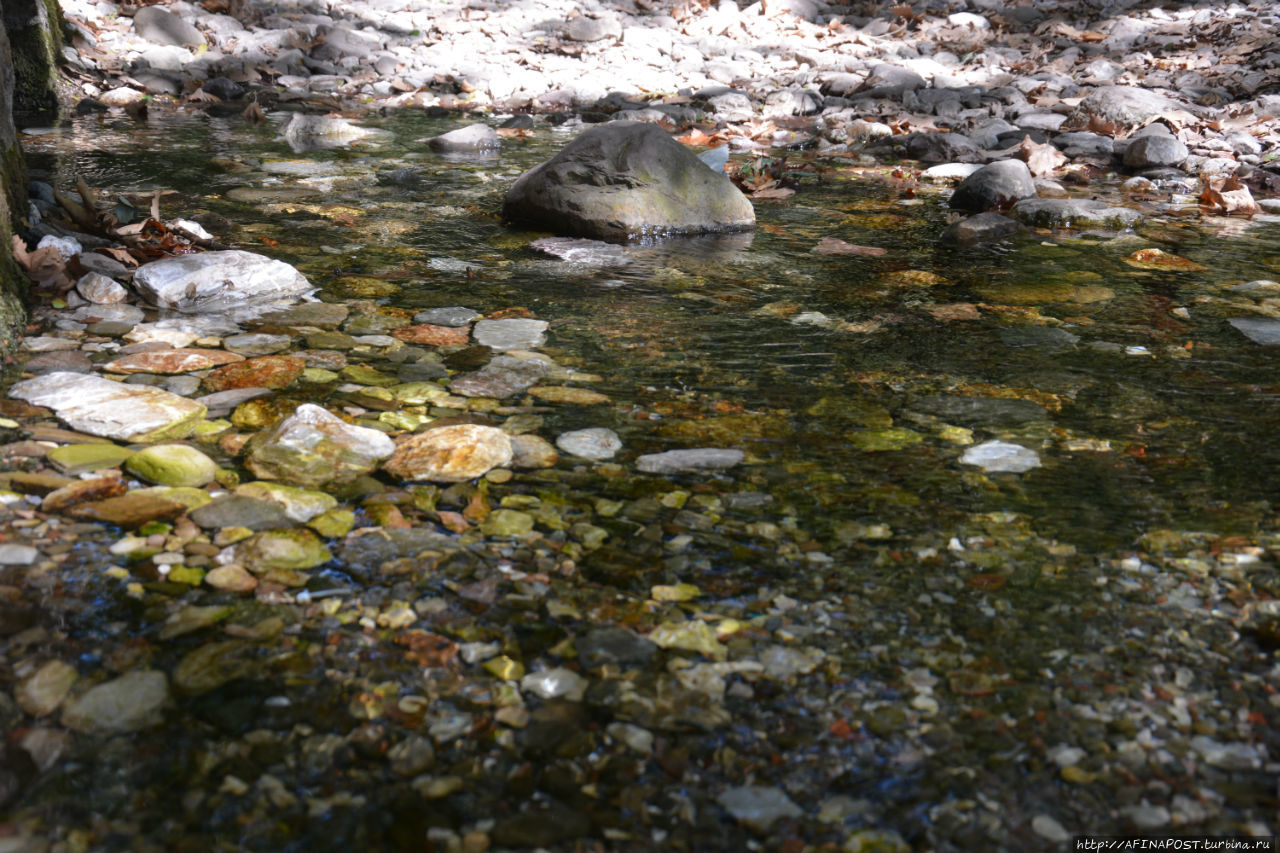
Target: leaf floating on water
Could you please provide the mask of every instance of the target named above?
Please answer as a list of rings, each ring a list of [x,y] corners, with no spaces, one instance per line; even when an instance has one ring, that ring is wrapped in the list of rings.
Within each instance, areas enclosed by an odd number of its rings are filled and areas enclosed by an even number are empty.
[[[1204,266],[1176,255],[1169,254],[1155,248],[1137,250],[1123,261],[1127,264],[1138,269],[1164,271],[1184,271],[1189,272],[1206,270]]]
[[[887,249],[875,247],[856,245],[834,237],[825,237],[811,250],[815,253],[825,255],[848,255],[870,257],[879,257],[887,254]]]
[[[979,590],[992,592],[997,591],[1004,587],[1008,580],[1006,576],[994,573],[982,573],[967,578],[965,582],[968,586]]]

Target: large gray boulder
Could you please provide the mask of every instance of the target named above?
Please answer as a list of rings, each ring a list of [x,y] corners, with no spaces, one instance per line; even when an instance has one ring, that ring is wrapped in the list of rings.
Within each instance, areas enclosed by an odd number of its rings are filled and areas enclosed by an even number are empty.
[[[564,235],[620,240],[725,231],[739,231],[754,228],[755,216],[751,202],[721,173],[717,173],[657,126],[643,122],[616,121],[586,130],[550,160],[523,174],[506,194],[502,215],[512,221]]]
[[[1006,208],[1021,199],[1034,197],[1036,193],[1035,183],[1027,164],[1020,160],[1010,159],[992,163],[982,167],[962,181],[950,200],[950,207],[958,209],[976,211],[985,211],[1001,208]]]

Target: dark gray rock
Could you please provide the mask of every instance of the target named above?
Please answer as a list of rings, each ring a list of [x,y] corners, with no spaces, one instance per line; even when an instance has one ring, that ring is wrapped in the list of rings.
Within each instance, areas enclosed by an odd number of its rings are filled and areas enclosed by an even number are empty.
[[[950,207],[964,210],[987,211],[999,208],[1006,208],[1018,200],[1034,197],[1036,193],[1035,182],[1026,163],[1020,160],[1010,159],[991,163],[981,168],[962,181],[950,198]]]
[[[1131,140],[1125,151],[1123,160],[1125,167],[1141,169],[1150,168],[1177,167],[1187,159],[1189,152],[1186,146],[1173,136],[1156,133],[1144,136]]]
[[[1088,157],[1093,156],[1110,157],[1114,151],[1112,138],[1104,135],[1085,131],[1078,131],[1059,134],[1052,139],[1052,144],[1063,152],[1067,157]]]
[[[1269,346],[1280,345],[1280,320],[1264,318],[1233,318],[1228,321],[1234,328],[1256,343]]]
[[[204,529],[219,529],[227,527],[245,527],[256,531],[292,527],[296,523],[287,516],[283,508],[276,503],[240,495],[227,495],[215,499],[210,503],[190,511],[189,516],[194,523]]]
[[[908,410],[938,418],[945,422],[962,426],[997,427],[1010,427],[1046,419],[1049,413],[1041,406],[1028,400],[1005,398],[972,397],[959,395],[933,395],[917,401],[909,406]]]
[[[658,647],[651,641],[629,630],[608,627],[593,630],[583,636],[575,638],[574,646],[581,664],[590,670],[605,665],[613,665],[621,667],[640,666],[646,665],[656,652]]]
[[[512,221],[566,235],[613,239],[640,239],[681,234],[746,230],[754,227],[755,217],[751,202],[723,175],[707,167],[693,153],[655,125],[639,122],[610,122],[585,131],[550,160],[523,174],[507,193],[502,214]]]
[[[982,159],[982,151],[974,142],[964,135],[952,133],[917,133],[909,136],[905,141],[905,152],[908,157],[926,163],[977,162]]]
[[[548,361],[540,359],[521,359],[509,356],[496,356],[490,363],[478,371],[456,377],[449,387],[454,394],[471,397],[483,397],[501,399],[523,392],[534,385],[552,371],[553,365]]]
[[[942,240],[966,245],[999,238],[1024,229],[1020,223],[996,212],[984,212],[952,224],[945,229],[940,236]]]
[[[1029,348],[1052,352],[1070,349],[1079,341],[1079,337],[1061,328],[1037,326],[1015,326],[1001,329],[998,334],[1004,344],[1012,348]]]
[[[1009,212],[1011,217],[1026,224],[1038,227],[1100,228],[1114,230],[1120,230],[1130,227],[1143,217],[1138,211],[1122,207],[1111,207],[1105,202],[1096,200],[1036,198],[1020,200]]]
[[[427,309],[416,314],[413,319],[413,324],[426,324],[449,327],[458,327],[463,326],[479,318],[480,314],[472,309],[460,306]]]

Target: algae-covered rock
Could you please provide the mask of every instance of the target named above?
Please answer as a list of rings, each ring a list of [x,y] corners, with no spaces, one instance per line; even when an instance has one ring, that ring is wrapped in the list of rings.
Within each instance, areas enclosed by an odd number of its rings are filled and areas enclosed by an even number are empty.
[[[268,501],[281,507],[289,518],[300,523],[305,523],[337,506],[337,500],[333,496],[320,492],[279,483],[256,481],[238,486],[235,490],[236,495]]]
[[[50,450],[46,456],[47,460],[61,473],[73,476],[92,471],[119,466],[132,456],[136,451],[108,443],[86,443],[67,445]]]
[[[161,721],[160,712],[170,699],[168,681],[164,673],[156,670],[136,670],[96,686],[66,705],[61,716],[61,724],[75,731],[87,734],[113,734],[140,730]]]
[[[178,444],[166,444],[149,447],[129,457],[124,466],[130,474],[154,484],[177,487],[196,487],[205,485],[213,480],[217,471],[216,463],[201,451],[190,446]]]
[[[238,553],[247,568],[259,574],[273,570],[305,570],[321,565],[333,558],[330,551],[312,531],[307,529],[266,530],[256,534],[238,545]]]

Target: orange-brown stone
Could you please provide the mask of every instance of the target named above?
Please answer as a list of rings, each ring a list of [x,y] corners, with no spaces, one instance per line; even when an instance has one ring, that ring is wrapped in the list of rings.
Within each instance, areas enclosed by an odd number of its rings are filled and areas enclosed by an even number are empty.
[[[269,355],[249,359],[220,367],[212,371],[204,380],[205,387],[214,392],[243,388],[262,388],[279,389],[287,387],[299,378],[305,366],[304,361],[298,357]]]
[[[392,333],[394,337],[409,343],[433,346],[441,346],[464,345],[469,342],[470,334],[470,325],[455,327],[451,327],[428,324],[420,324],[397,329]]]
[[[115,373],[130,373],[179,374],[199,370],[203,370],[244,360],[243,356],[222,350],[184,348],[180,349],[158,350],[134,353],[112,361],[103,365],[102,370]]]

